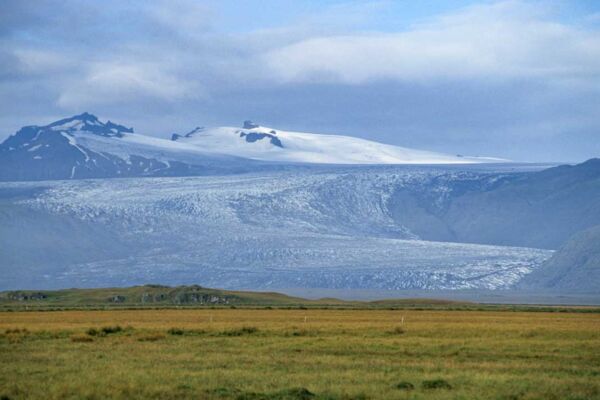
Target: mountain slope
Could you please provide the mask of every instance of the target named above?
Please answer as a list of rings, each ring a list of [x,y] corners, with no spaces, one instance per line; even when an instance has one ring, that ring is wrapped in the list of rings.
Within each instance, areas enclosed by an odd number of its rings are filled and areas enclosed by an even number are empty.
[[[61,120],[45,126],[26,126],[0,144],[0,180],[6,181],[93,178],[139,176],[166,176],[199,175],[214,172],[238,172],[256,164],[251,161],[214,153],[208,153],[197,147],[162,139],[135,134],[132,129],[109,122],[103,123],[93,115],[85,113]]]
[[[600,225],[594,227],[578,233],[571,238],[545,263],[537,270],[524,278],[520,286],[527,287],[555,289],[576,292],[591,292],[596,293],[600,292]]]
[[[571,236],[577,232],[600,224],[600,159],[592,159],[580,164],[559,166],[536,172],[509,174],[494,174],[472,179],[466,179],[450,185],[440,180],[436,186],[401,186],[391,196],[387,205],[394,220],[423,239],[556,249]]]
[[[389,145],[354,137],[285,131],[264,127],[245,121],[243,128],[226,127],[208,128],[197,128],[185,135],[173,134],[172,141],[196,145],[206,151],[259,160],[284,162],[334,164],[462,164],[506,161],[499,159],[456,156]]]

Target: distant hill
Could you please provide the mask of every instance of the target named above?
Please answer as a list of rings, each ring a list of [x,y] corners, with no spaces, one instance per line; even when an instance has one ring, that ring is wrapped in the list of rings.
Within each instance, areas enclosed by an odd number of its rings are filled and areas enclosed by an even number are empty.
[[[280,293],[268,292],[233,291],[207,288],[196,285],[180,286],[175,287],[160,285],[143,285],[138,286],[118,288],[44,290],[20,290],[0,292],[0,307],[25,306],[35,308],[81,308],[108,307],[113,308],[142,307],[213,306],[217,307],[240,306],[318,306],[375,307],[373,308],[400,306],[437,307],[468,305],[474,303],[459,301],[432,299],[394,299],[368,302],[352,301],[346,301],[333,298],[314,300],[288,296]]]
[[[123,306],[150,306],[183,305],[211,306],[242,305],[296,304],[309,301],[308,300],[287,296],[280,293],[231,291],[207,288],[196,285],[171,287],[162,285],[144,285],[124,288],[73,289],[55,290],[21,290],[0,292],[0,304],[22,304],[56,306],[100,306],[104,305]]]
[[[571,238],[545,263],[531,274],[525,276],[520,285],[524,288],[544,288],[581,293],[585,292],[600,293],[600,224],[590,229],[578,233]]]

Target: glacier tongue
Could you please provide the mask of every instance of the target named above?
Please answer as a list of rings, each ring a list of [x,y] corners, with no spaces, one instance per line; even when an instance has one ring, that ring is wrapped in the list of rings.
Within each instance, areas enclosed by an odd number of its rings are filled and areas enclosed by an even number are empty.
[[[15,200],[14,206],[33,210],[38,215],[59,216],[66,221],[76,221],[91,232],[101,232],[117,242],[120,250],[111,251],[111,245],[99,241],[95,244],[101,251],[70,258],[68,242],[62,247],[64,262],[44,267],[43,273],[59,286],[103,286],[158,282],[167,284],[198,283],[203,285],[230,288],[273,289],[283,288],[454,289],[470,288],[497,289],[510,287],[549,256],[552,252],[535,249],[423,241],[393,218],[388,209],[388,201],[395,191],[407,186],[436,184],[430,190],[440,198],[436,200],[441,208],[448,191],[445,181],[479,179],[477,173],[398,168],[323,169],[243,175],[175,178],[139,178],[32,183],[4,183],[0,189],[32,191],[35,195]],[[11,267],[4,261],[2,272],[7,278],[5,285],[17,284],[17,277],[10,278]],[[12,234],[2,227],[1,235],[7,236]]]

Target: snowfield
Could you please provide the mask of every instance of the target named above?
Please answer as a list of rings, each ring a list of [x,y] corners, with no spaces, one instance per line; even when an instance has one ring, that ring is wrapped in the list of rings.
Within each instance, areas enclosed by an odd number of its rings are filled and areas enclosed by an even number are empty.
[[[499,176],[478,172],[412,167],[355,167],[306,170],[242,175],[170,178],[135,178],[0,184],[0,194],[5,193],[3,202],[16,210],[8,213],[16,216],[17,222],[0,228],[0,235],[24,248],[18,256],[0,255],[1,272],[5,278],[2,288],[23,287],[24,281],[35,287],[52,284],[57,287],[126,285],[150,283],[174,284],[195,283],[212,287],[260,289],[303,288],[370,289],[507,289],[540,265],[553,252],[538,249],[425,241],[405,227],[390,210],[395,194],[405,188],[427,191],[435,207],[443,207],[453,188],[453,182],[474,182],[480,185],[491,185]],[[30,215],[36,230],[48,220],[53,232],[65,232],[60,239],[48,239],[43,232],[28,232],[30,228],[19,215]],[[41,245],[43,252],[35,259]]]
[[[268,161],[327,164],[463,164],[507,161],[496,158],[466,157],[413,149],[384,144],[359,138],[340,135],[331,135],[286,131],[250,124],[245,128],[226,127],[208,128],[197,128],[183,136],[175,135],[173,139],[178,142],[195,145],[205,151],[258,160]]]

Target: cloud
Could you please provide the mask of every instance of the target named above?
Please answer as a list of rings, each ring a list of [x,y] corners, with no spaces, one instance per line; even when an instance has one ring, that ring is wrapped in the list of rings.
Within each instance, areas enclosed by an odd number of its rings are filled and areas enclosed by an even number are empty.
[[[461,9],[446,5],[382,1],[299,2],[292,0],[235,1],[231,0],[177,0],[84,2],[73,0],[33,0],[29,2],[4,0],[0,14],[0,108],[5,112],[0,121],[1,134],[7,135],[25,124],[44,123],[74,112],[89,111],[134,127],[139,132],[162,136],[199,125],[234,124],[249,118],[286,129],[349,134],[395,144],[468,154],[486,154],[518,159],[570,159],[594,155],[600,147],[600,29],[595,12],[561,19],[560,9],[569,7],[570,3],[527,1],[491,1]]]
[[[150,97],[170,102],[185,99],[193,99],[201,96],[202,92],[197,83],[184,81],[162,69],[160,65],[150,63],[142,64],[111,62],[98,62],[90,65],[85,77],[65,88],[58,100],[59,105],[68,108],[96,105],[105,103],[116,104],[133,101],[140,98]]]
[[[495,80],[518,79],[577,80],[595,79],[600,73],[600,36],[597,30],[584,30],[552,21],[538,8],[520,2],[504,2],[491,5],[470,7],[462,12],[437,18],[404,32],[388,34],[373,33],[313,38],[269,51],[260,59],[281,83],[301,82],[305,83],[326,82],[356,84],[380,80],[421,81],[427,83],[437,80],[449,80],[488,79]]]

